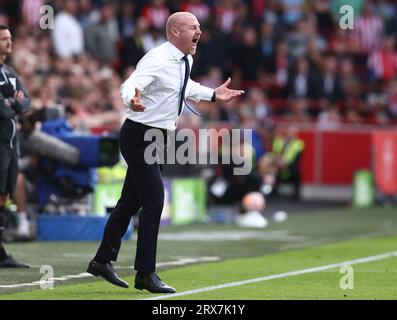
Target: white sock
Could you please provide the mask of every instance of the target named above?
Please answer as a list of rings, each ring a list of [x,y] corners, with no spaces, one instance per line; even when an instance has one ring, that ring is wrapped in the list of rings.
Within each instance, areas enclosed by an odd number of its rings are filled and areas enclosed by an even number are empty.
[[[19,212],[18,214],[20,219],[27,220],[27,216],[26,212]]]

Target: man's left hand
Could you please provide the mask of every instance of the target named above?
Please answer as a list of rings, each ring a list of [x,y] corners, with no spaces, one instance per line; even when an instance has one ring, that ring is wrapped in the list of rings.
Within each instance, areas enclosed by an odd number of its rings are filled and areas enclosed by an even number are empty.
[[[244,90],[235,90],[227,88],[231,81],[231,80],[230,76],[225,83],[215,89],[216,99],[216,101],[225,102],[227,102],[245,93]]]

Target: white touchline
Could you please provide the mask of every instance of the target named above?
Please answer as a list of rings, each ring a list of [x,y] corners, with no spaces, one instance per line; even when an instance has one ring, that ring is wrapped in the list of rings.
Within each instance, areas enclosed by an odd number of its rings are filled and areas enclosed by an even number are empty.
[[[207,287],[196,289],[173,294],[157,296],[151,298],[141,299],[144,300],[157,300],[189,295],[221,289],[225,288],[238,286],[252,283],[271,280],[309,273],[312,273],[326,270],[340,267],[345,265],[349,265],[360,264],[385,259],[392,257],[397,256],[397,251],[393,251],[395,252],[390,252],[373,256],[366,257],[338,263],[294,271],[273,275],[256,278],[240,281],[233,282]]]
[[[218,261],[221,259],[218,257],[200,257],[196,258],[179,258],[181,259],[175,261],[161,262],[156,263],[156,267],[173,266],[181,266],[198,262],[213,262]],[[134,269],[134,267],[132,266],[115,266],[115,269]]]
[[[86,273],[82,273],[74,275],[67,275],[59,277],[48,278],[46,282],[40,281],[36,281],[28,283],[12,284],[4,285],[0,285],[0,289],[3,288],[7,289],[16,288],[36,286],[40,286],[40,284],[44,283],[60,281],[66,281],[72,279],[92,277],[92,274]],[[191,258],[188,257],[184,258],[179,258],[178,260],[172,261],[160,262],[156,264],[156,267],[174,266],[178,266],[196,263],[201,262],[213,262],[221,259],[218,257],[193,257]],[[134,266],[115,266],[116,269],[134,269]],[[34,266],[39,268],[41,266]]]

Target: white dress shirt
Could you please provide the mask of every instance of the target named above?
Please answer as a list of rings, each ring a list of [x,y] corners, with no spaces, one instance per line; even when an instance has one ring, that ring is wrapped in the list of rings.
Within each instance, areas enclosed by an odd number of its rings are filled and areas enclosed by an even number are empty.
[[[127,107],[126,116],[133,121],[142,123],[146,125],[172,131],[176,129],[178,122],[178,113],[180,97],[185,74],[185,64],[183,60],[184,54],[172,44],[168,41],[163,44],[149,51],[138,63],[135,70],[132,74],[121,86],[121,96],[125,106]],[[186,99],[190,99],[196,102],[203,100],[211,101],[214,90],[189,79],[187,85],[185,93]],[[130,109],[130,101],[135,95],[135,87],[140,91],[142,104],[146,109],[142,112],[135,112]],[[189,64],[191,69],[193,60],[190,54],[188,56]]]

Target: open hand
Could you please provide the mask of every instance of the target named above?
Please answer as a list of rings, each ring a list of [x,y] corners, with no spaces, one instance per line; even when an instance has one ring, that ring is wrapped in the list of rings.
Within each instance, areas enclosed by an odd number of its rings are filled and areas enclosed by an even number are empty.
[[[135,88],[135,96],[131,99],[130,104],[131,109],[136,112],[143,112],[146,108],[141,104],[140,97],[140,93],[139,89]]]
[[[215,89],[216,97],[216,101],[225,102],[227,102],[245,93],[243,90],[235,90],[227,88],[231,81],[231,80],[230,76],[226,81],[225,83]]]

